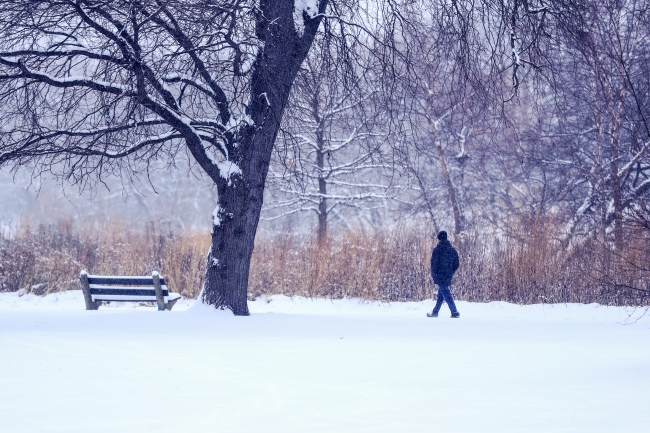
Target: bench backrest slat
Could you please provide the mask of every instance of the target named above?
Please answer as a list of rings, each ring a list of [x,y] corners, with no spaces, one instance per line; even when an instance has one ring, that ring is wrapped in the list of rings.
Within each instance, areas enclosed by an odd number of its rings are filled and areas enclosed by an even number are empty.
[[[153,280],[151,276],[145,277],[115,276],[98,276],[88,275],[88,283],[91,285],[102,285],[109,284],[113,285],[130,286],[149,286],[153,287]],[[164,277],[161,277],[160,280],[161,285],[165,285]]]
[[[90,291],[91,295],[110,295],[149,296],[155,296],[155,291],[153,287],[149,289],[133,287],[119,287],[91,286]],[[163,296],[169,296],[169,292],[166,286],[162,287]]]

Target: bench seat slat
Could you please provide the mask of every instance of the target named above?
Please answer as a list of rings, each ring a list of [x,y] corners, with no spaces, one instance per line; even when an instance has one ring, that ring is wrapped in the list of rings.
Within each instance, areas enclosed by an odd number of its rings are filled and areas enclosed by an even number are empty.
[[[154,302],[157,300],[155,295],[151,296],[135,295],[91,295],[93,301],[113,301],[136,302]],[[180,298],[179,294],[172,293],[170,296],[164,296],[164,301],[168,302],[176,300]]]
[[[91,295],[105,295],[128,296],[155,296],[155,289],[139,289],[123,288],[107,289],[105,288],[97,289],[98,288],[90,290]],[[163,292],[163,296],[169,296],[169,292],[165,290]]]

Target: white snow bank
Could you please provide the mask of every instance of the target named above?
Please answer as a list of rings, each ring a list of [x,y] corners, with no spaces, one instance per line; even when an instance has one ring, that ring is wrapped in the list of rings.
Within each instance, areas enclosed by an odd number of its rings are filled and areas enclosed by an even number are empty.
[[[251,317],[242,318],[182,299],[172,312],[157,312],[155,307],[113,303],[96,311],[85,311],[81,292],[69,292],[40,297],[0,293],[0,430],[10,432],[186,432],[423,432],[585,432],[644,431],[650,423],[650,321],[646,315],[631,323],[628,318],[633,310],[593,305],[538,305],[522,307],[505,303],[478,304],[458,302],[461,319],[449,319],[446,306],[438,319],[424,317],[434,302],[381,304],[353,300],[293,299],[282,296],[261,297],[250,304]]]

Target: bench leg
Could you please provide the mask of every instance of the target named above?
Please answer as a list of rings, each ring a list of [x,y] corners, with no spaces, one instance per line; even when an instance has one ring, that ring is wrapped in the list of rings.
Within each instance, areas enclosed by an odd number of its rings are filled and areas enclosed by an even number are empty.
[[[86,306],[86,310],[97,310],[99,306],[99,302],[92,301],[89,285],[87,272],[83,269],[80,274],[80,280]]]
[[[158,272],[153,271],[152,276],[153,284],[158,306],[158,311],[165,311],[166,307],[164,300],[162,289]]]
[[[177,298],[176,300],[170,301],[165,304],[165,309],[171,311],[173,307],[178,300]]]

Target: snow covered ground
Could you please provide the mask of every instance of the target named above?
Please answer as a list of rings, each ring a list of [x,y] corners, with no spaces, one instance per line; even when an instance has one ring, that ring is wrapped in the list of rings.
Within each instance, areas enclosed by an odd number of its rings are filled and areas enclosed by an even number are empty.
[[[40,297],[0,293],[0,432],[379,432],[586,432],[649,431],[650,419],[650,318],[632,310],[592,305],[519,306],[503,303],[478,304],[458,302],[461,320],[449,318],[446,306],[437,320],[425,317],[433,302],[381,304],[351,300],[331,301],[275,296],[250,302],[251,317],[241,318],[184,300],[170,313],[123,303],[85,312],[81,292],[69,292]]]

